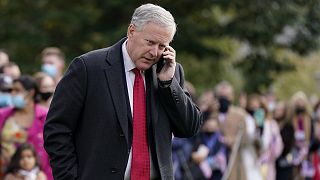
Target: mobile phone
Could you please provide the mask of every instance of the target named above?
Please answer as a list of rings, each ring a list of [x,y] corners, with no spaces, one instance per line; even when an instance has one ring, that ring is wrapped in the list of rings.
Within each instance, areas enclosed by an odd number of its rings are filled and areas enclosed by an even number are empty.
[[[159,73],[160,73],[161,69],[164,67],[165,63],[166,63],[164,57],[163,56],[163,54],[157,63],[156,62],[157,66],[156,72]],[[167,51],[167,49],[164,50]]]

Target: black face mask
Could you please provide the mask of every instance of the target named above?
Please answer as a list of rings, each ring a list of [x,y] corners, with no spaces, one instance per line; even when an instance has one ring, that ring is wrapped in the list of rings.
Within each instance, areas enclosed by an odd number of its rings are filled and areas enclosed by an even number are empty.
[[[252,116],[254,115],[254,110],[249,109],[245,110]]]
[[[218,98],[219,104],[219,112],[224,113],[226,113],[227,112],[230,105],[230,101],[225,97],[220,97]]]
[[[295,108],[295,112],[297,115],[305,113],[306,109],[303,107],[298,106]]]
[[[53,94],[53,92],[40,92],[40,96],[42,100],[47,101]]]
[[[216,133],[214,132],[205,132],[203,133],[207,136],[210,136]]]

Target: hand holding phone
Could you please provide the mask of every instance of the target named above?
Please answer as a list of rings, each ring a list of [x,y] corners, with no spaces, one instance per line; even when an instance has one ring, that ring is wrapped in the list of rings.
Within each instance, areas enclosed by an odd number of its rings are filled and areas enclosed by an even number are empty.
[[[175,56],[176,55],[175,51],[171,46],[167,46],[164,51],[161,57],[157,63],[157,67],[156,72],[158,73],[158,77],[160,81],[167,81],[172,79],[174,75],[176,65],[176,61]]]
[[[159,73],[160,73],[161,70],[164,66],[166,62],[165,61],[164,57],[162,56],[164,56],[162,53],[161,57],[157,63],[157,67],[156,72]],[[165,51],[167,50],[166,48]]]

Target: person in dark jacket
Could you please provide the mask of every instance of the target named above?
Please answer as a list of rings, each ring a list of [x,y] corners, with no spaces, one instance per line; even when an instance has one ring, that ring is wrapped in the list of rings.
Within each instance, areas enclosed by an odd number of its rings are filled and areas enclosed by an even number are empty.
[[[50,156],[51,163],[55,179],[64,180],[71,180],[75,179],[82,180],[92,179],[96,180],[139,179],[173,179],[173,169],[171,155],[171,148],[172,134],[176,137],[190,137],[196,134],[201,126],[202,122],[201,112],[193,102],[188,92],[184,90],[184,72],[182,66],[176,62],[176,51],[169,45],[173,38],[176,30],[174,19],[170,12],[159,6],[151,4],[144,4],[137,8],[133,15],[127,31],[127,37],[110,47],[90,52],[75,58],[56,88],[46,121],[44,132],[45,148]]]

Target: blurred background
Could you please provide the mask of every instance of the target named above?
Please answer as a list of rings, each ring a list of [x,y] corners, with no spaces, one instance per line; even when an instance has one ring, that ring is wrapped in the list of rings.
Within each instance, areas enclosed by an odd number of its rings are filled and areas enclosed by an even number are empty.
[[[160,5],[172,13],[178,25],[177,32],[171,45],[177,51],[177,61],[183,65],[187,81],[186,86],[195,102],[203,113],[204,123],[199,134],[189,139],[172,138],[172,155],[174,174],[176,180],[211,179],[260,180],[307,179],[320,180],[320,0],[163,0],[159,1],[89,0],[54,0],[0,0],[0,107],[12,107],[18,113],[27,109],[48,108],[57,83],[70,62],[76,57],[91,50],[110,46],[125,36],[134,9],[140,5],[148,2]],[[9,159],[14,153],[19,155],[20,149],[16,150],[16,144],[27,143],[35,145],[36,151],[42,162],[42,168],[49,180],[52,179],[48,158],[41,144],[25,137],[39,137],[27,134],[24,128],[13,128],[10,124],[15,118],[7,118],[0,132],[0,179],[8,174],[7,168],[14,162]],[[33,94],[34,108],[19,104],[16,100],[19,93],[36,92],[38,87],[40,92]],[[37,127],[37,133],[42,137],[42,129]],[[24,84],[37,84],[32,88],[24,86]],[[24,118],[32,116],[34,112],[30,111],[31,116],[26,113]],[[22,74],[34,75],[32,77],[20,76]],[[28,144],[18,147],[31,148]]]
[[[20,67],[22,72],[32,74],[40,69],[41,64],[40,55],[42,50],[49,46],[60,47],[66,56],[67,65],[75,57],[90,50],[107,47],[126,35],[127,26],[134,9],[141,4],[149,2],[162,6],[171,12],[176,19],[178,26],[177,33],[171,45],[177,50],[177,59],[184,67],[187,79],[195,86],[198,95],[210,88],[222,80],[226,80],[233,84],[237,95],[243,91],[250,93],[263,93],[271,90],[281,99],[287,99],[295,92],[302,90],[309,96],[319,96],[320,84],[320,53],[319,49],[320,39],[320,1],[314,0],[205,0],[198,1],[188,0],[135,1],[113,0],[76,0],[65,1],[59,0],[52,1],[46,0],[0,0],[0,48],[4,48],[8,52],[11,61],[16,62]]]

